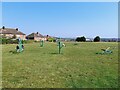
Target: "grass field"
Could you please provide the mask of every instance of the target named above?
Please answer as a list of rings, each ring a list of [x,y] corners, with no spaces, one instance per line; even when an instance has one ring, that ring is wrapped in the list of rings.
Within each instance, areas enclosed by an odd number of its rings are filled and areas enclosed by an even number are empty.
[[[74,43],[66,43],[66,47],[62,47],[62,54],[58,54],[58,49],[56,43],[45,43],[44,47],[40,47],[39,43],[27,44],[24,45],[25,49],[23,53],[16,54],[11,52],[15,50],[16,45],[3,45],[2,48],[2,72],[3,70],[2,76],[3,84],[2,82],[3,88],[117,88],[118,86],[118,45],[115,41],[114,43],[109,42],[105,43],[99,42],[100,43],[88,42],[78,43],[78,45],[74,45]],[[109,47],[110,45],[110,49],[114,52],[112,54],[104,55],[96,54],[97,52],[101,52],[101,49]]]

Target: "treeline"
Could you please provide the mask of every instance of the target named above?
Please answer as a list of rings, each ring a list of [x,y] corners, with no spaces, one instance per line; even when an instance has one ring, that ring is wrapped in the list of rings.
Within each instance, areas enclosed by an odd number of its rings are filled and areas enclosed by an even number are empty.
[[[83,36],[81,37],[77,37],[75,41],[80,42],[86,42],[86,38]],[[100,42],[100,40],[101,40],[99,36],[97,36],[92,40],[95,42]]]

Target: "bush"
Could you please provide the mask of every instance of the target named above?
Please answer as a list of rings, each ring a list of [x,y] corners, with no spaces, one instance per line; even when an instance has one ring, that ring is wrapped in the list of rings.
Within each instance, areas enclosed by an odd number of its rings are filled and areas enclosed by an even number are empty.
[[[15,44],[13,43],[17,44],[19,42],[16,40],[9,39],[3,38],[2,39],[2,44]]]
[[[53,38],[49,38],[48,41],[51,42],[55,42],[57,41]]]
[[[34,42],[37,43],[35,42],[39,42],[35,40]]]
[[[15,44],[18,44],[18,40],[13,40],[14,45]]]
[[[1,38],[0,40],[0,44],[18,44],[18,40],[17,39],[13,39]],[[26,43],[26,41],[24,40],[22,40],[22,43]]]
[[[7,44],[7,39],[6,38],[2,38],[2,44]]]
[[[11,39],[6,39],[6,44],[13,44],[13,40]]]

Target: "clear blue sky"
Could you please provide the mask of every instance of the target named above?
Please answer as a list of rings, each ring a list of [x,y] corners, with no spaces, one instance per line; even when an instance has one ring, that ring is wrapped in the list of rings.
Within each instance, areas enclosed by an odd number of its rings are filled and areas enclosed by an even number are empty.
[[[98,35],[103,38],[110,38],[110,37],[114,38],[118,37],[118,3],[116,2],[71,2],[46,2],[3,2],[2,5],[2,23],[5,27],[14,28],[18,28],[27,35],[33,32],[39,32],[44,35],[48,35],[62,37],[69,37],[84,36],[88,38],[93,38]]]

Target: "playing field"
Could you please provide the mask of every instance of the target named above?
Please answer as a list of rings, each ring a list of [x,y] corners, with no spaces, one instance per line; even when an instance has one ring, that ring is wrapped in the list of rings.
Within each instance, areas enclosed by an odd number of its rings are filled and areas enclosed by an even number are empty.
[[[3,70],[2,76],[3,84],[2,82],[3,88],[114,88],[118,87],[118,46],[117,42],[112,43],[110,42],[103,43],[101,42],[97,43],[91,42],[82,42],[84,43],[79,43],[75,46],[74,43],[65,43],[66,45],[67,46],[62,48],[62,54],[58,54],[58,48],[56,44],[57,43],[44,43],[44,47],[40,47],[39,43],[28,44],[24,44],[25,48],[24,52],[17,54],[19,53],[14,53],[16,45],[3,45],[2,48],[2,72]],[[101,49],[106,49],[107,47],[111,47],[109,48],[114,52],[111,54],[104,54],[106,55],[97,54],[95,53],[102,52]]]

